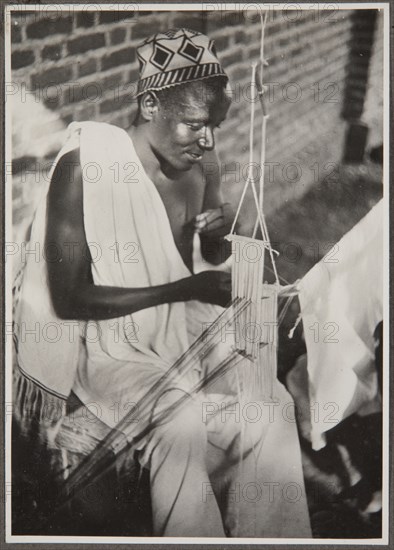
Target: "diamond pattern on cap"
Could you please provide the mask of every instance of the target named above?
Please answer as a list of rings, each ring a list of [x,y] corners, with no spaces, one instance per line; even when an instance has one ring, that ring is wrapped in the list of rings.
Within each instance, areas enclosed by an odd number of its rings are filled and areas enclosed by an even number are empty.
[[[188,59],[198,64],[203,54],[204,50],[203,46],[198,46],[192,43],[189,39],[185,37],[184,41],[178,51],[178,55],[179,54]]]
[[[210,40],[208,47],[208,49],[213,55],[217,56],[216,48],[215,44],[213,40]]]
[[[171,60],[174,55],[174,53],[160,44],[160,45],[156,43],[154,46],[154,50],[150,60],[152,64],[161,70],[165,70],[171,61]]]
[[[136,52],[139,65],[139,72],[142,73],[145,68],[147,61],[140,55],[138,51]]]

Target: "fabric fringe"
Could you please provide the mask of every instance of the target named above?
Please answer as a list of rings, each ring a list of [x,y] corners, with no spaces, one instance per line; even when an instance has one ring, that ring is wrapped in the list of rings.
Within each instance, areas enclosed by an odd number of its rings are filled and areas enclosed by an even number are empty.
[[[21,436],[28,438],[37,437],[41,442],[50,446],[55,446],[54,442],[66,412],[66,400],[55,395],[46,390],[31,379],[25,376],[17,364],[14,364],[13,373],[13,417],[19,428]]]

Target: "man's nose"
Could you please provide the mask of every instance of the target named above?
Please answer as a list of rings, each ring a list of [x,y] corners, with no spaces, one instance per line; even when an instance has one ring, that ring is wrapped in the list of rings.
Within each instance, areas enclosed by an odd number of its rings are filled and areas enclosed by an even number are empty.
[[[214,136],[212,129],[208,127],[207,126],[204,130],[204,135],[199,138],[198,143],[201,149],[206,150],[213,150],[215,145]]]

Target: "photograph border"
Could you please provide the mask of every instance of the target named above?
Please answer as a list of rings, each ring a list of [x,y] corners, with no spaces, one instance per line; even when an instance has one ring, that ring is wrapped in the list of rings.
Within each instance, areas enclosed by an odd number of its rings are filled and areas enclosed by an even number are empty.
[[[390,312],[392,296],[389,292],[391,280],[391,262],[390,245],[392,233],[390,218],[393,202],[390,192],[390,168],[393,155],[389,140],[392,129],[390,102],[392,98],[390,72],[392,60],[392,45],[390,39],[393,32],[393,19],[390,2],[337,2],[317,3],[301,1],[288,3],[278,2],[182,2],[126,2],[114,3],[105,1],[82,4],[75,2],[55,2],[49,1],[42,4],[35,4],[28,2],[6,2],[1,4],[4,38],[1,51],[3,82],[7,83],[11,69],[9,13],[13,11],[26,10],[41,10],[51,6],[60,6],[65,9],[91,6],[92,11],[98,8],[110,11],[111,6],[126,11],[128,7],[138,5],[144,10],[160,8],[164,11],[178,9],[194,11],[213,4],[218,4],[230,10],[241,6],[275,6],[275,10],[283,6],[312,10],[312,6],[338,6],[342,9],[359,7],[363,9],[384,9],[384,124],[383,141],[385,154],[383,170],[385,218],[384,266],[385,284],[384,341],[384,364],[386,368],[383,372],[383,403],[387,404],[383,411],[383,438],[384,442],[383,465],[383,505],[388,512],[383,516],[382,533],[384,542],[367,539],[323,539],[233,539],[200,539],[195,540],[151,537],[144,539],[126,537],[88,537],[31,537],[10,535],[10,504],[9,491],[11,484],[11,460],[10,456],[11,436],[10,411],[12,407],[10,363],[10,343],[3,334],[1,353],[3,362],[2,381],[4,422],[0,428],[6,454],[1,454],[2,474],[2,490],[1,539],[5,548],[28,548],[33,544],[45,544],[44,548],[85,548],[87,544],[99,544],[101,548],[145,548],[150,545],[182,546],[191,549],[207,547],[220,549],[242,547],[252,548],[274,546],[298,549],[301,544],[313,548],[340,548],[344,546],[358,548],[380,547],[389,548],[393,540],[393,503],[392,498],[394,486],[392,473],[393,459],[389,444],[393,434],[393,402],[389,388],[393,381],[393,374],[390,370],[390,342],[392,323]],[[5,184],[1,192],[3,217],[2,232],[3,248],[12,226],[11,210],[12,202],[11,185],[7,184],[6,173],[4,177]],[[3,112],[2,126],[3,130],[3,166],[10,161],[11,141],[9,103],[7,108],[4,85],[1,89]],[[3,328],[12,315],[11,292],[12,280],[3,256],[3,267],[2,272],[4,292],[2,306]]]

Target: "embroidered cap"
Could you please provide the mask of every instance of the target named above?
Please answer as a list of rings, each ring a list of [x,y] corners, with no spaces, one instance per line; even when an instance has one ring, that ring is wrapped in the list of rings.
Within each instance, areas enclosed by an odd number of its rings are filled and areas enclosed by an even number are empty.
[[[158,33],[146,39],[137,49],[137,57],[140,65],[139,69],[140,73],[137,92],[137,96],[149,90],[159,90],[187,82],[215,76],[222,76],[227,77],[221,66],[217,57],[214,41],[197,31],[182,28],[172,30],[162,33]]]

